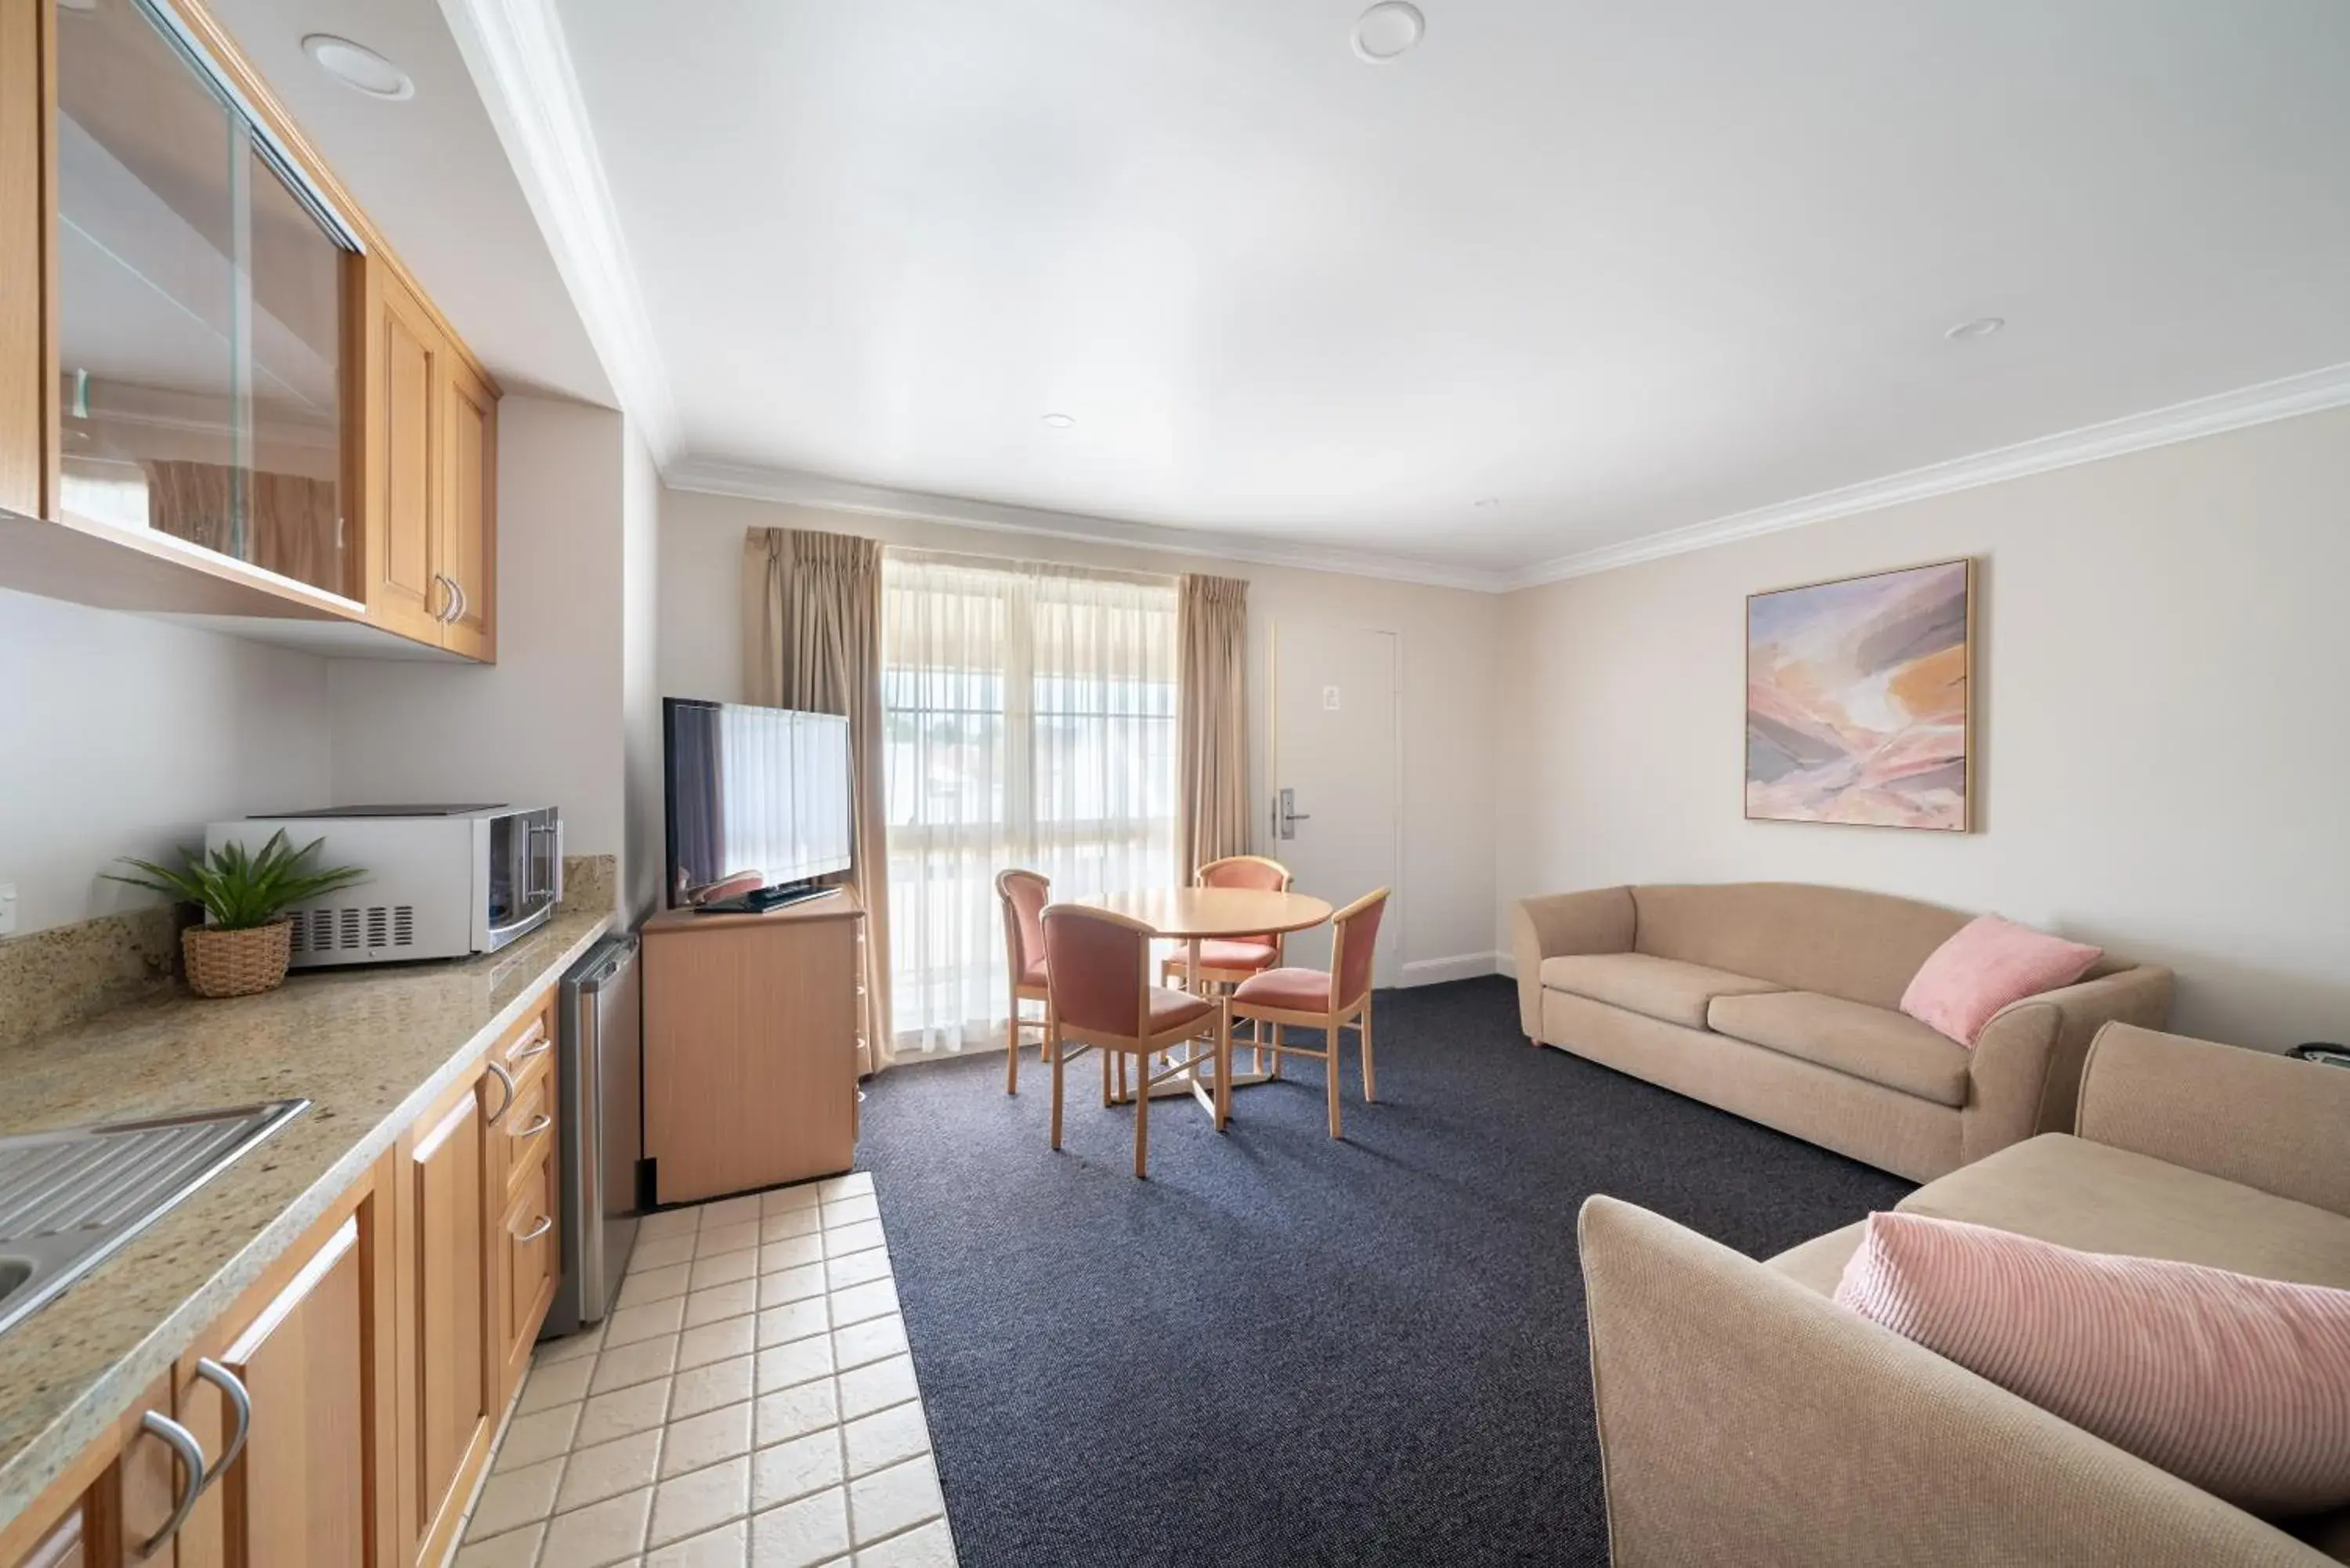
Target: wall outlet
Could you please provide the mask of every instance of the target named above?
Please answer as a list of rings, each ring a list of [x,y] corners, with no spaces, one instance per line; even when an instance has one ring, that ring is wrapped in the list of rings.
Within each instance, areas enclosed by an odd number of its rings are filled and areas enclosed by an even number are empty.
[[[16,884],[0,884],[0,937],[15,934],[17,928],[17,889]]]

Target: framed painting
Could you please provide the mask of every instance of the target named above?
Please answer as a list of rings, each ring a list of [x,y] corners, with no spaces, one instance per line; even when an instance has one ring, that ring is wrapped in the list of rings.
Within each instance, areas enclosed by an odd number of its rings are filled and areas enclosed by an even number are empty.
[[[1752,595],[1747,599],[1745,814],[1749,819],[1842,824],[1954,832],[1970,829],[1974,563],[1957,559]]]

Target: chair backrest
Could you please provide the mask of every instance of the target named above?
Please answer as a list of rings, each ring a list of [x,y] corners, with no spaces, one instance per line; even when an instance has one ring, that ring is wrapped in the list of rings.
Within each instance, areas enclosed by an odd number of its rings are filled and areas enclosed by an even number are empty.
[[[1056,903],[1045,909],[1042,917],[1050,1006],[1062,1026],[1087,1033],[1138,1039],[1147,1032],[1150,928],[1126,917],[1085,906]]]
[[[1007,957],[1014,983],[1045,952],[1042,913],[1049,898],[1049,880],[1039,873],[1015,868],[1001,872],[994,880],[1003,916]]]
[[[1346,906],[1333,916],[1332,1005],[1334,1010],[1353,1004],[1371,987],[1378,934],[1390,890],[1383,887]]]
[[[1201,865],[1196,871],[1196,885],[1205,888],[1230,888],[1282,892],[1289,891],[1292,881],[1291,871],[1275,860],[1253,855],[1225,857]]]
[[[1196,885],[1204,888],[1225,888],[1279,892],[1290,890],[1293,874],[1278,861],[1253,855],[1236,855],[1208,862],[1199,867],[1195,877]],[[1233,939],[1238,940],[1276,947],[1280,946],[1279,937],[1267,933]]]

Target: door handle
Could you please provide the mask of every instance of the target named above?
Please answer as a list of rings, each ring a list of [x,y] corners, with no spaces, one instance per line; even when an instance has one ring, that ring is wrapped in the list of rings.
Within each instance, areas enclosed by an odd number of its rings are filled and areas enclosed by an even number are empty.
[[[1295,788],[1285,787],[1278,791],[1274,805],[1273,830],[1278,838],[1287,840],[1295,838],[1295,823],[1310,819],[1310,815],[1295,811]]]
[[[209,1356],[198,1358],[194,1375],[214,1384],[228,1400],[235,1419],[234,1428],[224,1449],[203,1481],[208,1490],[239,1457],[250,1435],[253,1409],[250,1394],[239,1377],[222,1364]]]
[[[487,1072],[498,1081],[504,1091],[504,1097],[496,1113],[486,1117],[487,1124],[494,1127],[512,1107],[517,1096],[517,1086],[514,1078],[504,1065],[493,1059],[485,1064]]]
[[[192,1433],[177,1422],[151,1409],[142,1413],[140,1429],[166,1443],[174,1452],[187,1476],[172,1511],[160,1530],[136,1549],[134,1561],[145,1562],[170,1542],[187,1520],[203,1491],[205,1480],[205,1459],[200,1444]]]

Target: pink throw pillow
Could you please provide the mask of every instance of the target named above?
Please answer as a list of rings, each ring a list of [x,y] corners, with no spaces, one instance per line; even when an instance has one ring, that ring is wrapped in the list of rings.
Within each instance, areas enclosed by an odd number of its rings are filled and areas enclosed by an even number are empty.
[[[1991,1017],[2012,1002],[2077,981],[2104,955],[2100,948],[2067,941],[1992,916],[1981,916],[1969,922],[1931,954],[1909,983],[1901,1001],[1900,1010],[1970,1049]]]
[[[2350,1291],[2266,1280],[2195,1264],[2090,1253],[1985,1227],[1895,1211],[1870,1214],[1863,1243],[1846,1269],[1834,1300],[2109,1442],[2249,1511],[2275,1518],[2350,1504]]]

